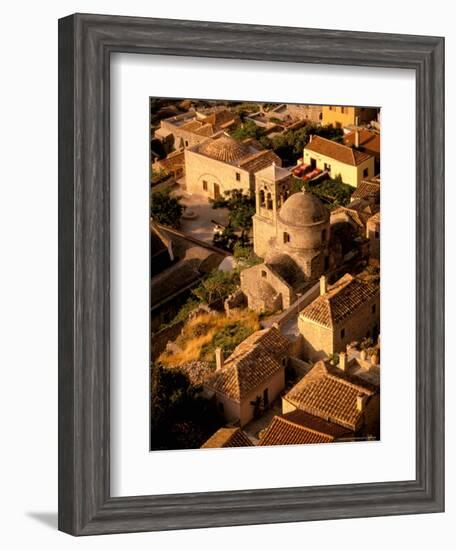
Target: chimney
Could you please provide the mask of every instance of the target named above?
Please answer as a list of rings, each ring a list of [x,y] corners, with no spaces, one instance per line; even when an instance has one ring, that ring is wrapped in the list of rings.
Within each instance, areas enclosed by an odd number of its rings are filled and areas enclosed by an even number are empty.
[[[356,401],[356,405],[357,409],[359,412],[363,412],[365,409],[368,396],[366,395],[359,394],[357,397]]]
[[[312,133],[309,137],[309,143],[311,143],[313,138],[313,134]]]
[[[359,128],[358,130],[359,117],[356,117],[355,122],[355,148],[359,148]]]
[[[215,349],[215,356],[216,366],[216,370],[219,370],[223,368],[224,362],[224,354],[222,348],[219,347]]]
[[[326,294],[327,290],[327,284],[326,275],[325,277],[324,275],[320,277],[320,296]]]
[[[339,355],[339,367],[342,371],[346,372],[348,368],[348,364],[347,359],[346,352],[340,352]]]

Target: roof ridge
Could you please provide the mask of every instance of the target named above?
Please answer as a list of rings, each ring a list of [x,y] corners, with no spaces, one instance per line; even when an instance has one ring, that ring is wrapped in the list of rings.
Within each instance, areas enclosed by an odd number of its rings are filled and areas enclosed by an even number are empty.
[[[303,425],[298,422],[290,420],[284,417],[285,416],[276,415],[273,420],[280,419],[278,420],[283,421],[288,424],[299,427],[301,429],[320,435],[326,436],[333,439],[333,437],[326,433],[310,427]]]
[[[328,372],[326,376],[327,377],[333,380],[335,380],[353,388],[354,389],[359,390],[370,395],[374,395],[374,391],[362,385],[361,384],[361,380],[359,384],[358,384],[349,380],[348,380],[342,376],[339,376],[333,373],[329,372]]]

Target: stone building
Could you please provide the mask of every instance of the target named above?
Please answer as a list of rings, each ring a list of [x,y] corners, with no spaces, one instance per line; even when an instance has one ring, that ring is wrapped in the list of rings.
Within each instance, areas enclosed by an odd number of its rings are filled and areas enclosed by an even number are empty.
[[[274,326],[254,333],[237,346],[231,355],[225,361],[220,348],[216,352],[216,360],[217,368],[214,374],[207,379],[204,386],[206,397],[214,397],[219,409],[228,423],[238,423],[242,427],[255,417],[263,413],[275,399],[279,396],[285,385],[285,369],[288,359],[289,342]]]
[[[230,129],[239,123],[239,116],[222,106],[201,111],[191,110],[187,112],[162,120],[159,127],[155,132],[154,137],[168,144],[168,146],[178,150],[194,146],[204,141],[208,138]]]
[[[356,188],[362,180],[371,177],[375,176],[375,157],[368,153],[359,151],[353,148],[319,136],[312,136],[311,139],[304,149],[303,156],[303,163],[310,166],[313,169],[317,168],[328,173],[331,178],[335,178],[340,176],[343,182]]]
[[[209,139],[185,150],[186,189],[189,193],[206,196],[213,199],[223,196],[224,192],[235,189],[239,189],[246,193],[254,190],[254,176],[256,172],[274,163],[281,166],[281,160],[273,151],[265,150],[257,141],[250,139],[241,142],[233,139],[227,134],[223,133],[220,137]]]
[[[353,436],[372,436],[379,437],[379,388],[356,376],[348,374],[337,367],[327,364],[323,361],[318,361],[314,366],[282,399],[282,410],[285,415],[290,412],[298,410],[323,420],[329,423],[338,425],[350,431]]]
[[[297,298],[297,294],[307,288],[311,282],[316,280],[325,272],[337,265],[340,259],[337,243],[331,238],[329,213],[317,197],[306,191],[293,193],[291,172],[275,165],[256,173],[256,213],[253,219],[254,252],[260,257],[265,259],[264,263],[252,267],[241,272],[241,289],[247,297],[249,308],[259,312],[271,312],[289,307]]]
[[[323,117],[323,107],[320,105],[298,104],[286,104],[288,114],[290,115],[292,119],[301,120],[305,120],[315,124],[321,124]]]
[[[349,128],[358,124],[366,124],[378,118],[379,109],[375,108],[369,108],[345,106],[336,106],[331,105],[322,107],[322,124],[327,125],[331,125],[337,128]]]
[[[372,258],[379,260],[380,258],[380,213],[379,211],[367,220],[366,227],[366,237],[369,241],[369,253]]]
[[[368,199],[354,199],[346,206],[340,206],[332,210],[330,218],[332,227],[339,223],[347,223],[353,227],[359,235],[368,237],[366,234],[367,221],[380,211],[380,205],[374,203]]]
[[[298,318],[298,328],[303,337],[304,356],[307,360],[316,361],[341,351],[345,351],[347,344],[369,337],[375,341],[379,335],[380,321],[380,289],[377,283],[346,274],[332,285],[327,286],[326,277],[322,276],[320,282],[320,295],[302,310]]]

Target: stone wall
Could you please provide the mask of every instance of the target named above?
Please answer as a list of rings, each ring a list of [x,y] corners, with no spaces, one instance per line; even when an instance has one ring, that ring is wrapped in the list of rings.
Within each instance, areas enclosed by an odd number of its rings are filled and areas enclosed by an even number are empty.
[[[260,264],[241,271],[241,286],[242,292],[246,295],[249,308],[257,312],[262,313],[267,312],[271,313],[280,309],[288,308],[296,298],[296,296],[292,288],[268,266],[264,264]]]
[[[278,371],[270,378],[257,387],[253,392],[244,398],[241,404],[241,410],[240,423],[241,427],[247,424],[251,420],[253,419],[254,411],[254,406],[251,404],[259,397],[263,400],[264,391],[268,389],[268,397],[270,405],[280,394],[285,386],[285,374],[284,367]]]
[[[159,331],[152,335],[151,340],[151,361],[155,360],[165,349],[168,342],[173,341],[179,336],[183,327],[184,323],[183,321],[180,321],[171,326],[165,328]]]
[[[366,227],[366,236],[369,240],[369,253],[372,258],[379,259],[380,257],[380,223],[372,220],[368,220]]]
[[[332,330],[302,317],[299,317],[298,322],[298,328],[303,337],[303,355],[304,359],[314,362],[324,358],[333,353],[333,337]]]
[[[322,106],[318,105],[310,105],[302,104],[304,105],[294,104],[287,104],[287,110],[291,117],[302,120],[303,119],[316,124],[321,123],[322,119]]]
[[[253,234],[254,250],[255,254],[261,258],[264,258],[271,249],[272,242],[276,236],[276,227],[274,223],[265,219],[265,218],[256,214],[253,217]]]
[[[251,188],[251,178],[249,172],[237,167],[199,154],[186,148],[185,155],[186,189],[190,193],[206,196],[209,198],[215,198],[215,187],[218,186],[221,196],[227,191],[235,189],[241,189],[244,193],[248,193]],[[235,174],[239,174],[239,181]],[[207,190],[203,189],[207,185]]]
[[[380,294],[378,294],[370,300],[365,302],[356,312],[339,324],[334,327],[333,346],[333,353],[337,353],[341,351],[345,351],[347,345],[354,341],[360,341],[369,335],[371,338],[376,326],[377,333],[380,327]],[[372,312],[372,306],[375,306],[375,312]],[[342,328],[344,331],[344,336],[341,335]]]

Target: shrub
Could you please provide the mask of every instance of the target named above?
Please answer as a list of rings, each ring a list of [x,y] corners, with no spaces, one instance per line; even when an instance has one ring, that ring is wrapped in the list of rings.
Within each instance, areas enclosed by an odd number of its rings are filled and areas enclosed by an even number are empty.
[[[169,191],[157,191],[151,193],[151,197],[150,212],[153,219],[159,223],[176,228],[180,226],[180,220],[185,208],[180,202],[181,197],[175,197],[171,196]]]
[[[236,290],[240,282],[239,275],[235,272],[225,272],[216,269],[209,274],[207,278],[202,281],[199,286],[192,291],[193,293],[200,301],[205,302],[209,305],[217,301],[226,299],[228,296]]]
[[[247,120],[242,123],[232,132],[231,137],[239,141],[244,140],[248,138],[252,138],[259,139],[263,133],[263,129],[258,126],[251,120]]]

